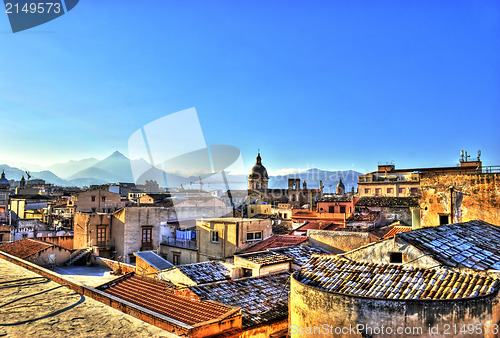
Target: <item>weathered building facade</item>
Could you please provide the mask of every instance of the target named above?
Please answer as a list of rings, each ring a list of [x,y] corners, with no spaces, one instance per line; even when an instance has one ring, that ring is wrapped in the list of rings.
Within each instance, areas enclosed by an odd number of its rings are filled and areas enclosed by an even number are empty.
[[[500,173],[476,172],[478,173],[429,175],[421,179],[421,190],[420,207],[422,215],[422,225],[429,226],[459,222],[464,222],[475,219],[480,219],[490,223],[500,225]]]
[[[313,256],[305,266],[291,277],[291,285],[289,319],[291,337],[384,337],[388,336],[409,337],[434,337],[438,336],[471,337],[497,337],[498,331],[494,330],[484,331],[488,327],[493,328],[500,320],[498,289],[499,285],[498,275],[491,275],[473,272],[451,272],[446,270],[417,268],[384,264],[360,263],[335,256]],[[474,326],[474,331],[460,330],[463,326],[468,327]]]
[[[89,190],[77,193],[72,195],[71,199],[68,203],[68,207],[75,206],[75,212],[96,213],[111,213],[121,208],[121,198],[119,194],[111,192],[106,190],[100,189],[96,189],[94,190]]]

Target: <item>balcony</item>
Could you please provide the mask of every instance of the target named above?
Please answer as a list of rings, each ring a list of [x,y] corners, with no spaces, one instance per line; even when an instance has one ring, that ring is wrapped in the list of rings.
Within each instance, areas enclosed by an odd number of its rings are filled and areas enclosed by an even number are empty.
[[[180,240],[173,237],[162,236],[162,240],[161,244],[164,245],[182,248],[194,250],[198,250],[197,244],[197,240]]]
[[[102,240],[98,239],[95,241],[93,246],[99,249],[106,249],[113,248],[114,246],[114,238],[110,238],[112,239],[106,239]]]

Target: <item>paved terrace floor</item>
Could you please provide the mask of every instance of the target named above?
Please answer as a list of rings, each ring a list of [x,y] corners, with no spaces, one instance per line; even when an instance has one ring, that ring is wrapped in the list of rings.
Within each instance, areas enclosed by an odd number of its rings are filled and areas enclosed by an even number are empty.
[[[83,296],[65,287],[61,287],[55,290],[35,295],[32,295],[60,285],[21,267],[0,258],[0,337],[73,337],[178,337],[167,332],[121,312],[92,299]],[[28,295],[33,296],[8,304],[10,302]]]
[[[59,274],[70,280],[75,281],[88,286],[92,287],[96,287],[103,284],[107,283],[121,276],[110,275],[105,273],[112,271],[111,269],[98,266],[93,266],[89,267],[85,266],[68,266],[64,265],[62,266],[58,266],[54,268],[54,272]]]

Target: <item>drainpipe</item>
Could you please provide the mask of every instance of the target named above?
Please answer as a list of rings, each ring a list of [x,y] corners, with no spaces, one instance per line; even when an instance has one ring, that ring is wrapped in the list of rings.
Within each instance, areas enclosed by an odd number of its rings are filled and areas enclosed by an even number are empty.
[[[454,223],[454,219],[453,202],[453,197],[454,187],[452,186],[450,186],[450,224],[452,224]]]

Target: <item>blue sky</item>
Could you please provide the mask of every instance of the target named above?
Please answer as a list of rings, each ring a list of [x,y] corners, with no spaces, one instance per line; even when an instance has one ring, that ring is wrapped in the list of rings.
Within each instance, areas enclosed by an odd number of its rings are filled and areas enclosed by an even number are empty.
[[[225,1],[82,1],[72,11],[53,21],[26,31],[12,34],[6,14],[0,15],[0,113],[3,127],[0,159],[46,164],[89,157],[103,158],[117,149],[127,155],[127,139],[138,128],[165,115],[192,107],[196,107],[207,144],[226,144],[240,147],[246,167],[251,167],[260,147],[264,164],[272,171],[287,168],[355,169],[361,171],[373,171],[379,161],[394,161],[397,167],[418,167],[456,165],[461,148],[474,155],[481,148],[485,165],[500,165],[500,62],[500,1]]]

